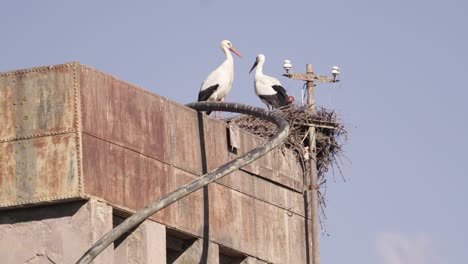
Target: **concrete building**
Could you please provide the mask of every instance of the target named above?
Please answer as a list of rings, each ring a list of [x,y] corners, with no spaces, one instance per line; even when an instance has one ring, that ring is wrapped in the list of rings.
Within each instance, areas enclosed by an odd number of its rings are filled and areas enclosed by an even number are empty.
[[[227,124],[204,116],[202,128],[195,111],[82,64],[71,63],[0,73],[0,263],[74,263],[93,243],[131,214],[165,194],[259,145],[263,140],[243,131],[239,135],[240,147],[233,150],[229,145]],[[310,263],[310,223],[304,201],[302,171],[292,153],[276,149],[260,159],[157,213],[132,232],[121,238],[103,252],[93,263],[250,263]]]

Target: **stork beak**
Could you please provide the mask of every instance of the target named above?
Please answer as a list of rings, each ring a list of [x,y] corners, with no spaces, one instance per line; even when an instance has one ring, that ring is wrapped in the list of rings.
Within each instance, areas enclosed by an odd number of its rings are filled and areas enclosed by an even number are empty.
[[[235,54],[240,58],[242,58],[242,55],[232,47],[228,49],[233,52]]]
[[[251,69],[249,72],[249,75],[257,65],[258,64],[258,60],[257,58]]]

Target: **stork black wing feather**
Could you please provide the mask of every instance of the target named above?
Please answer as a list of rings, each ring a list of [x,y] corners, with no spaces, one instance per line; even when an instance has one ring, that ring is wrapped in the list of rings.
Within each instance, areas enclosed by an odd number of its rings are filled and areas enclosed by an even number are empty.
[[[204,90],[201,90],[199,93],[198,98],[198,102],[205,101],[207,101],[210,96],[214,94],[215,91],[219,88],[219,84],[214,84],[216,85],[213,85]]]
[[[213,85],[204,90],[200,91],[198,97],[198,102],[205,101],[207,101],[211,95],[213,95],[215,91],[219,88],[219,84],[214,84],[216,85]],[[209,115],[210,115],[212,111],[207,111],[206,114]]]
[[[280,107],[287,105],[287,103],[286,99],[288,96],[285,89],[280,85],[273,85],[272,87],[277,93],[276,95],[279,105],[275,107],[277,108]]]
[[[277,94],[269,95],[259,95],[260,99],[261,99],[266,102],[270,105],[274,107],[275,108],[281,107],[281,96],[278,96],[278,92]]]

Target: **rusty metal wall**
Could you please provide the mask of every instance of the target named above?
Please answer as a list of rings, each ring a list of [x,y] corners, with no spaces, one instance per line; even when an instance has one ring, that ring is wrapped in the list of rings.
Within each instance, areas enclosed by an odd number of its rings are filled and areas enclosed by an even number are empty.
[[[10,72],[0,73],[0,207],[5,207],[78,197],[80,189],[79,143],[78,126],[79,128],[78,87],[76,70],[77,64],[72,64],[57,65]]]
[[[81,65],[79,68],[79,76],[81,97],[82,117],[82,128],[83,132],[98,138],[108,141],[120,146],[131,149],[139,153],[164,162],[169,163],[170,153],[168,124],[169,124],[167,99],[150,93],[139,88],[91,68]]]
[[[12,140],[64,133],[77,130],[77,119],[75,92],[76,94],[76,77],[74,64],[67,64],[5,73],[0,73],[0,118],[1,122],[0,131],[0,142],[12,141]]]
[[[182,106],[87,66],[79,64],[68,64],[30,70],[0,74],[0,119],[7,125],[0,127],[0,201],[16,204],[54,198],[58,200],[64,197],[98,198],[121,210],[134,212],[154,200],[201,175],[250,150],[263,141],[240,130],[240,147],[237,154],[228,151],[227,126],[222,122],[205,117],[200,122],[194,110]],[[290,152],[275,150],[250,165],[179,201],[153,216],[153,220],[198,237],[208,234],[211,240],[226,247],[275,263],[305,263],[306,242],[302,178],[300,166]],[[205,144],[205,154],[201,144],[203,140]],[[198,128],[203,122],[203,130]]]

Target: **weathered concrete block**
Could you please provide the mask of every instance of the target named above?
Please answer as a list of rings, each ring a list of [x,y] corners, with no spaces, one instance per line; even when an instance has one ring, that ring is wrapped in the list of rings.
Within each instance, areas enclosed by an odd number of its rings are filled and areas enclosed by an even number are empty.
[[[112,208],[103,203],[91,199],[88,203],[75,202],[43,207],[5,211],[0,214],[0,258],[3,263],[17,264],[28,263],[74,263],[91,245],[112,228]],[[113,249],[110,245],[93,263],[111,264],[113,260]]]
[[[241,264],[269,264],[269,262],[266,262],[262,260],[255,258],[251,257],[247,257],[245,260],[240,263]]]
[[[193,263],[214,264],[219,264],[219,250],[218,245],[210,242],[204,243],[203,239],[199,239],[193,243],[189,248],[176,259],[172,264],[184,264]]]
[[[148,264],[159,264],[166,263],[166,230],[165,226],[151,221],[146,221],[124,239],[120,244],[115,246],[114,257],[114,264],[137,264],[141,263]]]

